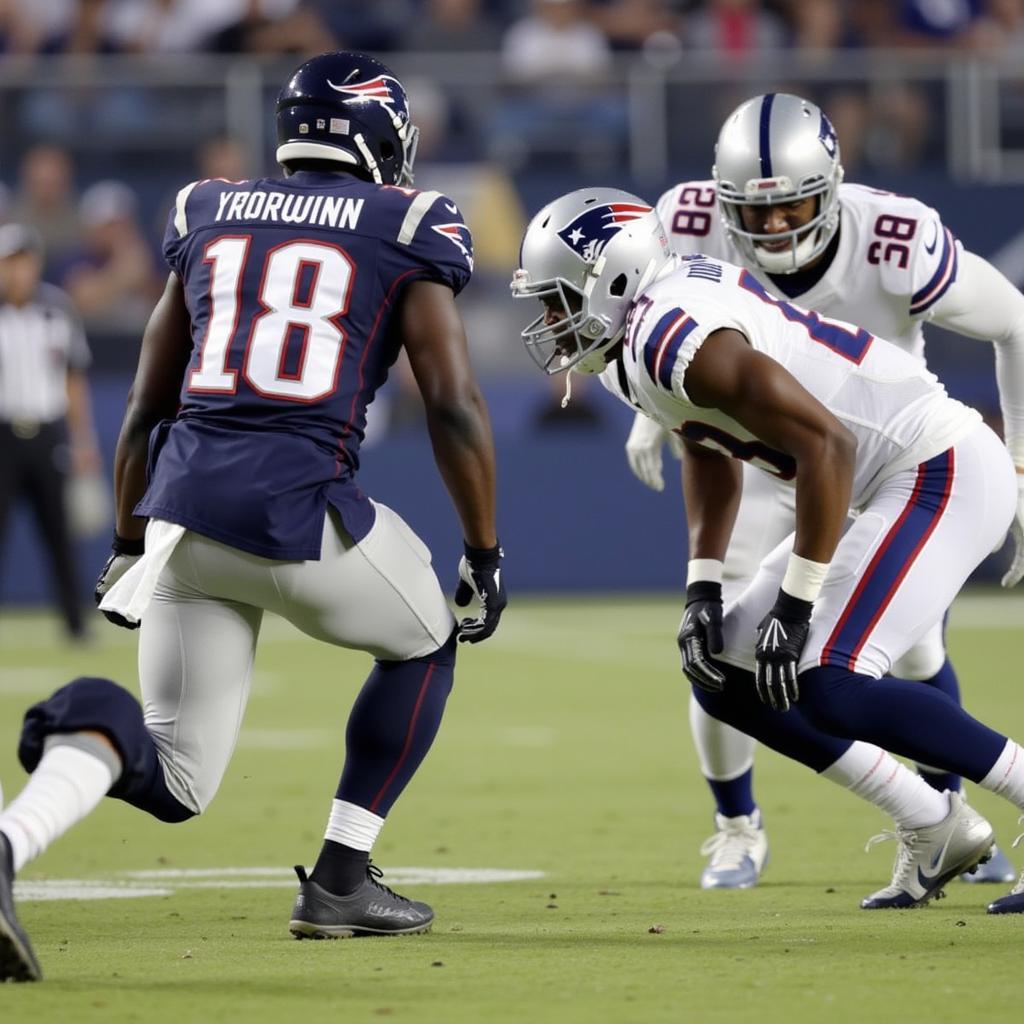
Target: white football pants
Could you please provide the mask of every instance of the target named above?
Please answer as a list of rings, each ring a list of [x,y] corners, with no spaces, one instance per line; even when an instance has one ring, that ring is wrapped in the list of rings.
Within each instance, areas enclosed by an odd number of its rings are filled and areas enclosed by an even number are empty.
[[[171,792],[183,804],[201,814],[216,793],[235,746],[249,694],[256,643],[264,610],[275,612],[312,637],[386,660],[407,660],[428,655],[446,642],[456,624],[431,565],[430,551],[396,512],[376,502],[376,522],[366,538],[355,544],[332,510],[326,515],[320,561],[275,561],[246,553],[187,530],[164,567],[140,628],[139,674],[146,725],[155,742]],[[296,683],[301,683],[301,667],[296,668]]]
[[[838,636],[849,646],[849,632],[860,630],[863,641],[850,668],[876,678],[888,674],[907,679],[929,679],[944,663],[943,617],[953,599],[974,568],[1001,541],[1013,517],[1017,481],[1004,446],[988,428],[980,425],[954,448],[953,486],[949,502],[918,552],[898,543],[899,522],[915,486],[916,467],[887,480],[859,516],[850,519],[817,603],[800,670],[819,664],[830,642]],[[795,512],[794,492],[763,472],[745,466],[743,498],[726,563],[723,589],[726,605],[724,661],[752,670],[756,625],[773,603],[791,551]],[[738,777],[752,766],[755,740],[710,716],[691,698],[690,723],[703,775],[721,782]],[[875,618],[880,592],[862,584],[868,570],[884,573],[888,562],[895,589],[881,615]],[[742,577],[760,552],[761,563],[745,581]]]

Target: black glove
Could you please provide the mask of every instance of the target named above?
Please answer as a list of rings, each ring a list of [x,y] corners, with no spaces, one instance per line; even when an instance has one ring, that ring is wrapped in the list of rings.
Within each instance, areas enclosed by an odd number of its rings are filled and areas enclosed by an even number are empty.
[[[458,622],[458,642],[477,643],[490,637],[495,631],[507,602],[506,592],[501,577],[501,561],[504,553],[499,545],[482,549],[464,544],[465,555],[460,559],[458,570],[460,579],[453,598],[457,606],[465,608],[473,597],[480,603],[480,615],[476,618],[464,618]]]
[[[144,552],[144,539],[132,540],[120,537],[115,531],[112,543],[112,552],[101,572],[94,589],[94,599],[97,606],[110,589],[138,560]],[[110,622],[128,629],[138,629],[139,623],[130,622],[118,613],[101,609],[102,613]]]
[[[797,665],[808,635],[813,603],[793,597],[780,589],[774,606],[758,625],[755,653],[756,667],[756,686],[759,699],[777,711],[786,711],[798,700]]]
[[[723,646],[722,624],[723,612],[721,584],[707,581],[689,584],[686,591],[687,601],[677,640],[682,659],[682,670],[691,683],[705,690],[718,692],[723,689],[725,678],[722,672],[712,664],[707,655],[721,653]]]

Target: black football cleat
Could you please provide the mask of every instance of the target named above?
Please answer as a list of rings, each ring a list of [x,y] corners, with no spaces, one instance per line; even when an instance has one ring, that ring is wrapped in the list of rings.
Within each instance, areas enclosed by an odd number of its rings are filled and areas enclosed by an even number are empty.
[[[398,894],[379,881],[383,871],[369,863],[366,878],[358,888],[346,895],[335,895],[308,879],[304,867],[295,866],[300,883],[289,927],[295,938],[329,939],[379,935],[404,935],[428,932],[434,918],[434,912],[427,904],[411,900]]]
[[[13,895],[13,856],[7,838],[0,832],[0,983],[7,981],[22,982],[37,981],[41,979],[42,973],[29,941],[16,916]]]

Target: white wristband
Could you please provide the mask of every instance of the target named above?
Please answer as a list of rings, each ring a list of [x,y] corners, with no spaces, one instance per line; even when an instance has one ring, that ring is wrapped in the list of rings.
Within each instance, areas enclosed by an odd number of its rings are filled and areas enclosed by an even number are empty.
[[[698,559],[689,560],[687,570],[687,586],[699,582],[709,582],[721,584],[723,573],[723,562],[716,559]]]
[[[789,558],[785,575],[782,582],[782,589],[791,596],[806,601],[813,602],[818,596],[829,569],[829,563],[820,563],[803,558],[793,553]]]

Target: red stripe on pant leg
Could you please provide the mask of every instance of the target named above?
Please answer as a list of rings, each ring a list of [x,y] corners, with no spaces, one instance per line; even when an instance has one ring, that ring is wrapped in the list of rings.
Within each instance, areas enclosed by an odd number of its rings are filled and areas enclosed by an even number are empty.
[[[848,668],[852,671],[857,658],[878,621],[892,600],[909,570],[936,528],[948,504],[955,472],[954,450],[949,448],[948,455],[946,477],[943,493],[938,507],[931,521],[905,562],[903,567],[871,619],[860,641],[852,653]]]
[[[837,622],[825,645],[819,660],[819,664],[828,664],[832,653],[832,649],[864,590],[867,586],[875,569],[908,517],[921,488],[925,471],[922,464],[918,469],[913,492],[899,517],[890,529],[872,558]],[[851,658],[845,666],[849,671],[853,671],[853,661]]]
[[[431,663],[427,670],[413,709],[404,744],[403,749],[391,772],[367,809],[375,813],[380,801],[384,796],[397,775],[408,754],[412,741],[417,720],[436,664]]]

